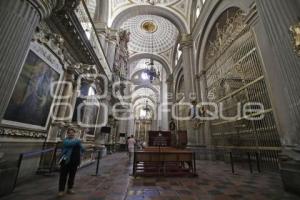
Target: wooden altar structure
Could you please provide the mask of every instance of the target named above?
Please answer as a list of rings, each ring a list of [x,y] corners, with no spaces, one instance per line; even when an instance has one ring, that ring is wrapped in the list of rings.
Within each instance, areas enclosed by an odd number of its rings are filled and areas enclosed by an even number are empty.
[[[164,147],[171,146],[171,132],[169,131],[149,131],[148,137],[149,136],[148,140],[148,144],[150,147],[153,146],[159,146]]]

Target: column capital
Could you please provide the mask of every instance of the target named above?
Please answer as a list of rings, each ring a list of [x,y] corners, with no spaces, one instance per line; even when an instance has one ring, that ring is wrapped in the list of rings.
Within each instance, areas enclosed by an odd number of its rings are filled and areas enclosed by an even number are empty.
[[[180,42],[181,48],[183,48],[192,47],[193,43],[192,35],[190,34],[183,34],[182,33]]]
[[[172,84],[174,80],[173,76],[171,73],[167,78],[166,83],[168,84]]]

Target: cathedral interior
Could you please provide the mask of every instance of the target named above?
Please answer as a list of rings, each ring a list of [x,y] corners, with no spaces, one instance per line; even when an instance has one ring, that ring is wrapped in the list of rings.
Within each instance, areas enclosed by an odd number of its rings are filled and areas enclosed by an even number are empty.
[[[51,0],[0,0],[0,144],[0,200],[47,200],[60,199],[101,200],[224,200],[228,199],[287,200],[300,199],[300,5],[300,0]],[[76,140],[80,141],[84,149],[75,179],[74,193],[58,197],[58,183],[61,157],[69,128],[74,129]],[[132,159],[129,142],[131,135],[136,140]]]

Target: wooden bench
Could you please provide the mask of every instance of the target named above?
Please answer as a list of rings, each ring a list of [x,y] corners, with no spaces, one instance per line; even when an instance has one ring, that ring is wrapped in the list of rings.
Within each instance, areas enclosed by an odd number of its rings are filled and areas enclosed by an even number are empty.
[[[169,147],[152,147],[144,149],[143,151],[138,151],[134,153],[133,174],[135,176],[177,176],[196,175],[196,170],[195,153],[191,151],[186,150],[182,150]]]

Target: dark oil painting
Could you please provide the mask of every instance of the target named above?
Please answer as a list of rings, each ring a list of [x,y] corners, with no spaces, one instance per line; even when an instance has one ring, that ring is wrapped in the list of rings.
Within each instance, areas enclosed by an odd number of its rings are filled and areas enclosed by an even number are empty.
[[[17,83],[16,85],[5,114],[4,119],[10,121],[39,126],[44,127],[46,126],[53,99],[51,95],[51,91],[52,83],[59,80],[60,74],[47,64],[37,55],[31,50],[28,55]]]

